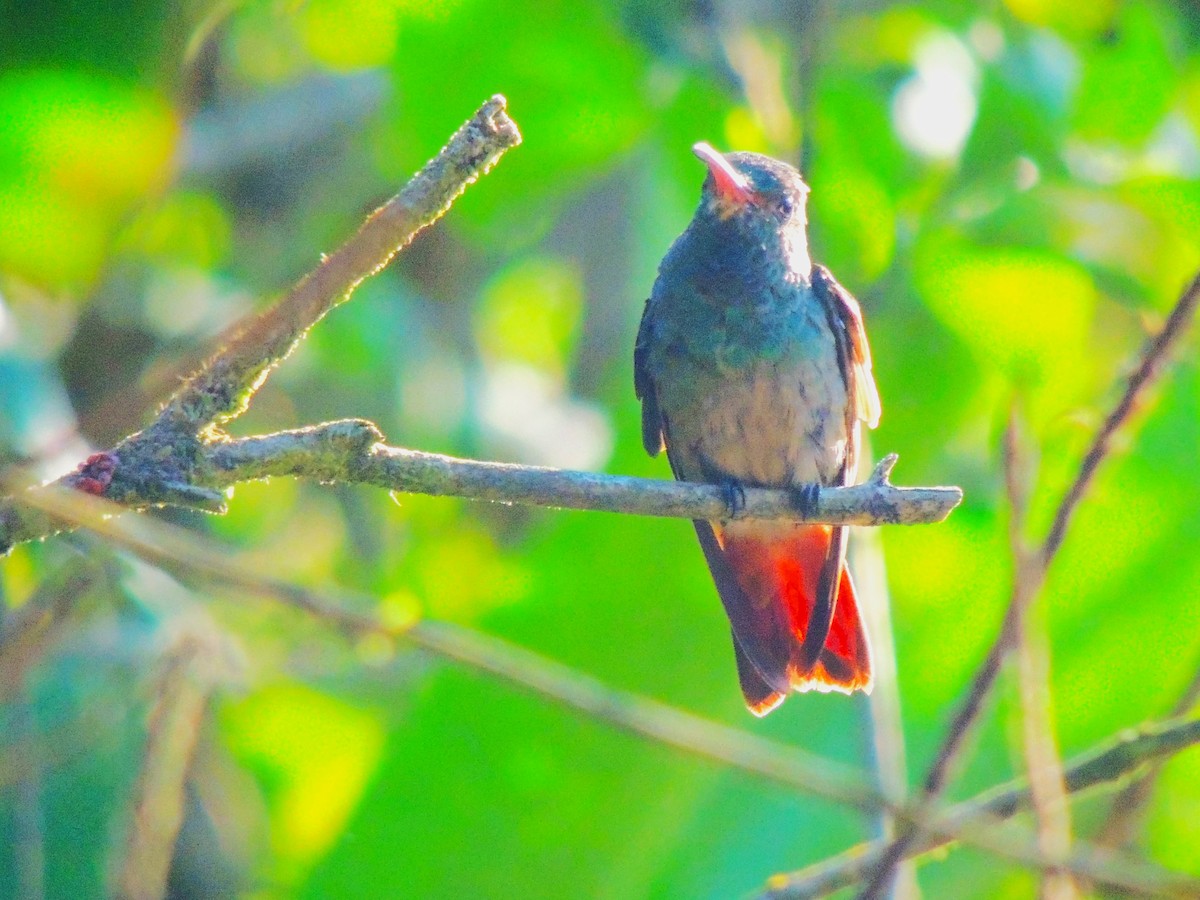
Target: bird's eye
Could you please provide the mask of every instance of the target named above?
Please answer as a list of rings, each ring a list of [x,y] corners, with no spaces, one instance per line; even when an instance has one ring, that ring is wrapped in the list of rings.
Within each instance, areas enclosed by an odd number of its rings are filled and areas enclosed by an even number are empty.
[[[777,202],[777,210],[781,217],[785,219],[791,216],[793,209],[793,202],[791,198],[785,195]]]

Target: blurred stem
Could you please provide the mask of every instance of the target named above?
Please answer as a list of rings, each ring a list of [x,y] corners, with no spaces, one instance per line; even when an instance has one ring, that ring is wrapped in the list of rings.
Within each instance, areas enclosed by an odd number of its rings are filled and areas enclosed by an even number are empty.
[[[816,146],[813,138],[816,85],[820,70],[820,54],[824,44],[822,39],[826,36],[828,13],[826,0],[800,0],[795,15],[788,18],[793,27],[795,51],[795,82],[794,93],[800,128],[800,144],[797,163],[801,172],[807,174],[811,172]]]
[[[196,635],[185,635],[168,654],[155,705],[149,717],[147,738],[142,764],[134,790],[134,804],[126,837],[124,855],[114,883],[113,895],[124,900],[156,900],[166,895],[167,880],[184,811],[185,787],[211,688],[211,677],[206,656],[214,652]]]
[[[1098,831],[1096,845],[1117,850],[1127,848],[1133,841],[1135,831],[1143,819],[1165,760],[1155,761],[1141,774],[1129,782],[1112,800],[1108,816]],[[1189,713],[1200,700],[1200,659],[1193,667],[1193,676],[1171,709],[1170,716],[1179,717]]]
[[[1026,614],[1020,620],[1016,655],[1022,722],[1023,749],[1030,785],[1031,802],[1040,849],[1050,858],[1067,858],[1072,842],[1070,812],[1064,781],[1064,775],[1053,723],[1053,711],[1049,688],[1049,645],[1044,633]],[[1069,900],[1078,894],[1069,873],[1052,867],[1044,872],[1039,895],[1043,900]]]
[[[1040,623],[1029,612],[1034,590],[1029,586],[1037,583],[1036,564],[1023,539],[1030,489],[1034,479],[1034,467],[1024,450],[1019,410],[1014,403],[1003,438],[1002,456],[1005,486],[1010,508],[1009,525],[1010,550],[1013,558],[1014,604],[1017,614],[1014,635],[1022,728],[1022,745],[1030,788],[1030,797],[1039,847],[1047,856],[1064,858],[1071,852],[1071,824],[1062,763],[1055,735],[1049,675],[1049,643]],[[1047,869],[1043,874],[1039,895],[1044,900],[1070,900],[1078,894],[1070,875],[1061,870]]]
[[[20,607],[7,613],[0,623],[0,703],[21,694],[27,671],[41,660],[78,602],[98,577],[98,567],[80,558],[40,584],[34,594]]]
[[[1200,742],[1200,720],[1169,722],[1143,729],[1137,733],[1124,732],[1069,762],[1065,774],[1066,789],[1073,795],[1122,779],[1147,764],[1159,763]],[[803,900],[822,896],[853,885],[874,874],[891,846],[882,840],[856,847],[801,871],[773,877],[759,900]],[[985,792],[945,811],[944,821],[962,824],[994,818],[1007,819],[1030,804],[1030,790],[1024,782],[1014,782]],[[1155,896],[1193,897],[1196,888],[1181,878],[1151,886],[1149,880],[1142,880],[1138,886],[1124,885],[1125,890]],[[917,856],[948,845],[950,840],[922,833],[903,847],[906,856]],[[1077,872],[1088,865],[1099,864],[1105,859],[1103,851],[1084,854],[1077,847],[1075,853],[1067,859],[1065,868]],[[1126,877],[1132,877],[1140,864],[1131,860],[1116,867],[1125,869]]]
[[[897,664],[885,560],[881,536],[877,530],[852,529],[850,543],[850,565],[860,599],[859,604],[871,642],[875,686],[868,699],[875,767],[880,789],[889,800],[900,806],[906,801],[909,793],[905,739],[903,726]],[[893,900],[912,900],[920,896],[914,865],[904,860],[897,868],[889,889]],[[879,819],[880,839],[892,839],[898,825],[894,816],[884,810]],[[864,434],[859,476],[864,464],[872,456],[870,438]]]
[[[1042,590],[1049,569],[1064,539],[1074,513],[1111,448],[1114,436],[1128,423],[1167,364],[1173,351],[1182,340],[1200,302],[1200,276],[1199,272],[1179,297],[1163,327],[1144,349],[1140,363],[1129,379],[1120,399],[1099,430],[1083,459],[1075,478],[1061,500],[1046,539],[1036,553],[1025,577],[1016,583],[997,636],[973,679],[967,695],[954,717],[925,780],[923,795],[929,801],[936,800],[946,786],[990,696],[1005,657],[1015,645],[1020,619]],[[878,888],[890,881],[890,870],[907,855],[908,847],[918,836],[914,830],[905,828],[881,855],[875,873],[860,896],[861,900],[878,896]]]
[[[45,851],[44,822],[41,805],[42,760],[37,754],[26,755],[24,768],[16,780],[12,801],[12,849],[15,896],[23,900],[41,900],[44,894]],[[10,716],[12,726],[3,757],[20,755],[20,749],[30,747],[35,742],[37,726],[23,667],[14,672],[0,651],[0,671],[4,686],[0,691],[0,701],[13,694]],[[8,609],[3,580],[0,578],[0,612]],[[0,635],[7,635],[11,613],[5,613]]]
[[[933,808],[897,807],[872,786],[866,774],[806,752],[695,716],[648,698],[612,688],[600,680],[493,637],[448,623],[407,619],[390,623],[354,609],[370,609],[371,600],[313,591],[264,574],[234,559],[228,551],[189,532],[149,517],[111,518],[112,503],[71,493],[68,503],[53,510],[57,515],[74,515],[74,522],[154,564],[173,570],[180,568],[319,617],[355,638],[369,633],[404,641],[475,670],[489,673],[514,686],[555,701],[611,725],[722,764],[867,812],[888,811],[915,832],[965,842],[1036,868],[1063,867],[1098,882],[1146,892],[1181,883],[1176,877],[1153,866],[1076,854],[1069,860],[1048,860],[1025,835],[998,836],[990,819],[947,820]],[[1200,884],[1186,880],[1188,890],[1200,891]]]

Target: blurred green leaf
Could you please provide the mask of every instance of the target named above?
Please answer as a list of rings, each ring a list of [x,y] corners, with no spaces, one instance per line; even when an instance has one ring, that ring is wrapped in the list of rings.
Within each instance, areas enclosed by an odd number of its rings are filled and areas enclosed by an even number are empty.
[[[1122,4],[1108,31],[1099,37],[1099,46],[1091,47],[1083,57],[1082,77],[1073,107],[1072,124],[1087,139],[1134,143],[1144,140],[1161,121],[1172,100],[1177,71],[1170,54],[1163,28],[1164,13],[1146,3]]]
[[[373,776],[383,745],[384,734],[377,717],[342,701],[293,683],[262,688],[247,698],[224,706],[221,717],[224,734],[232,751],[246,765],[258,773],[268,792],[272,823],[272,843],[277,871],[272,875],[292,879],[321,855],[337,838]]]
[[[813,229],[813,243],[817,259],[831,268],[847,284],[856,286],[875,281],[891,263],[895,247],[896,217],[891,199],[883,186],[868,171],[841,165],[833,155],[821,155],[815,162],[808,180],[821,187],[810,196],[809,206]]]
[[[584,299],[579,275],[568,262],[551,259],[527,259],[501,271],[482,292],[475,325],[477,340],[484,353],[495,359],[516,359],[562,378],[566,373],[569,355],[573,351],[583,311]]]
[[[916,250],[914,278],[924,302],[944,324],[971,347],[983,363],[999,368],[1014,384],[1051,392],[1053,410],[1074,398],[1089,374],[1085,363],[1096,297],[1091,279],[1082,267],[1056,254],[1027,249],[971,247],[952,237],[929,235]]]
[[[164,186],[170,175],[178,128],[168,107],[151,93],[107,78],[63,70],[15,70],[0,75],[0,267],[54,287],[86,283],[96,276],[120,217],[138,201]]]
[[[455,220],[488,227],[488,234],[495,239],[512,230],[513,221],[528,221],[549,199],[582,186],[595,172],[629,149],[650,125],[640,86],[646,74],[644,55],[621,38],[606,6],[596,3],[544,2],[534,15],[516,15],[505,7],[476,0],[460,0],[440,8],[437,15],[414,14],[401,17],[399,43],[395,60],[401,136],[386,167],[398,175],[412,171],[434,153],[465,110],[472,110],[493,93],[505,94],[526,141],[488,180],[489,190],[469,192],[456,206]]]

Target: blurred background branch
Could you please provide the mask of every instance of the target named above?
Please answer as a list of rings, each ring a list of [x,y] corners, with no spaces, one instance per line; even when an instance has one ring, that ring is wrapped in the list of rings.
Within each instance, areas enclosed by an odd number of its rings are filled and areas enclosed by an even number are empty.
[[[182,633],[163,655],[156,696],[148,718],[146,742],[142,762],[133,791],[132,804],[119,871],[114,874],[112,895],[126,900],[152,900],[166,895],[169,873],[185,810],[185,789],[204,718],[220,667],[215,658],[221,651],[212,636],[198,631]]]
[[[1161,330],[1146,346],[1116,405],[1093,439],[1073,480],[1057,507],[1047,537],[1032,555],[1023,553],[1015,536],[1019,532],[1024,490],[1014,464],[1008,468],[1009,494],[1013,499],[1015,572],[1013,592],[998,634],[949,727],[923,785],[923,797],[936,800],[948,783],[975,727],[999,675],[1005,658],[1018,644],[1029,609],[1043,589],[1051,565],[1064,540],[1070,521],[1101,465],[1113,446],[1114,437],[1130,420],[1135,410],[1145,402],[1145,395],[1171,359],[1172,352],[1182,340],[1200,302],[1200,276],[1198,272],[1179,297]],[[882,854],[877,870],[862,893],[862,900],[878,896],[890,879],[891,868],[905,856],[907,845],[917,837],[911,829],[904,829]],[[1055,779],[1054,772],[1043,772],[1040,767],[1031,777]],[[1046,803],[1053,804],[1054,787],[1049,787]],[[1042,715],[1042,711],[1034,709],[1032,715]],[[1048,736],[1038,734],[1035,741]],[[1006,446],[1006,458],[1012,460]]]
[[[335,626],[350,638],[374,635],[404,642],[616,727],[688,753],[848,807],[870,812],[886,811],[933,846],[961,840],[1043,871],[1076,873],[1092,881],[1141,893],[1185,896],[1200,888],[1200,884],[1130,859],[1104,859],[1083,845],[1075,855],[1047,854],[1019,832],[997,835],[992,817],[1006,818],[1027,801],[1028,789],[997,791],[985,801],[943,811],[924,803],[899,807],[871,786],[866,774],[791,746],[782,745],[608,685],[602,681],[497,638],[449,623],[401,616],[389,621],[355,610],[366,604],[353,598],[302,587],[256,571],[190,533],[145,517],[114,519],[105,515],[109,502],[59,490],[55,512],[157,566],[189,572],[242,592],[281,603]],[[130,896],[153,896],[169,855],[163,843],[177,830],[180,798],[190,744],[194,742],[207,681],[211,681],[217,654],[211,642],[186,631],[164,658],[166,669],[150,722],[148,741],[119,885]],[[1122,738],[1074,765],[1067,786],[1075,791],[1117,778],[1156,756],[1178,752],[1200,740],[1199,722],[1188,727]]]
[[[1064,782],[1068,793],[1075,795],[1120,781],[1148,764],[1159,764],[1179,752],[1200,743],[1200,720],[1181,720],[1144,728],[1140,733],[1120,735],[1066,763]],[[882,861],[895,845],[885,840],[860,845],[799,872],[775,876],[760,897],[772,900],[803,900],[824,896],[874,877]],[[1008,818],[1033,804],[1029,785],[1025,782],[1000,786],[946,810],[943,821],[954,824],[949,830],[991,817]],[[1119,883],[1122,876],[1133,872],[1128,860],[1115,864],[1094,852],[1087,863],[1064,858],[1064,867],[1078,872],[1097,864],[1118,879],[1110,885],[1148,896],[1188,896],[1196,890],[1194,883],[1148,874],[1145,879]],[[949,844],[949,839],[923,834],[904,844],[903,853],[913,856],[926,853]]]

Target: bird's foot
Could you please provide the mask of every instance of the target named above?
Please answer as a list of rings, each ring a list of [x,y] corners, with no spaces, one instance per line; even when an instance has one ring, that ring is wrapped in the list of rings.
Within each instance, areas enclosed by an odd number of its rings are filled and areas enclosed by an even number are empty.
[[[812,517],[817,511],[819,505],[820,487],[817,483],[813,482],[799,485],[791,490],[793,506],[804,517]]]
[[[731,477],[720,481],[720,487],[724,501],[729,511],[728,518],[735,519],[739,517],[746,507],[746,498],[743,486]]]

